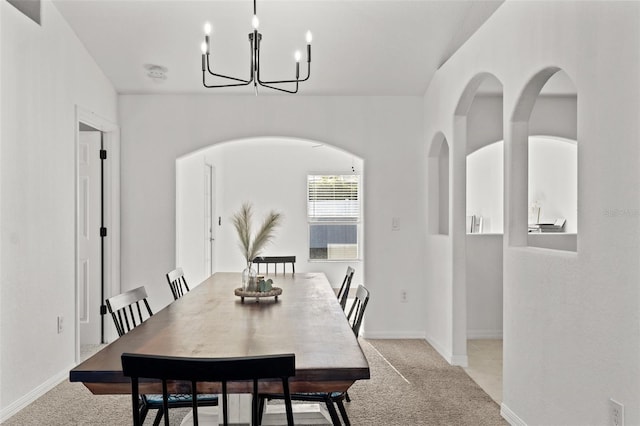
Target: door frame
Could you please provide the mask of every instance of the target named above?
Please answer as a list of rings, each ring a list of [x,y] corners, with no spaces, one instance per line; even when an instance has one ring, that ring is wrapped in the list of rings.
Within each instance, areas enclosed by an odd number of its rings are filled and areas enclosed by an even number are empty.
[[[80,324],[79,317],[80,311],[78,267],[79,263],[79,237],[78,233],[79,213],[79,150],[80,137],[79,124],[84,123],[102,132],[103,147],[108,153],[107,160],[104,165],[103,183],[104,187],[104,225],[108,230],[104,246],[104,290],[105,298],[120,293],[120,175],[120,131],[119,126],[80,106],[76,105],[75,112],[74,133],[75,137],[74,148],[74,201],[75,205],[74,230],[74,247],[75,315],[74,319],[75,337],[74,341],[76,362],[80,362]],[[105,327],[105,338],[108,343],[116,337],[112,327]]]
[[[209,223],[206,223],[206,214],[205,217],[205,235],[207,235],[205,244],[208,244],[210,253],[210,263],[208,266],[208,270],[205,270],[206,275],[208,276],[213,274],[215,269],[215,231],[216,227],[215,212],[214,206],[216,206],[216,190],[215,186],[216,182],[216,167],[211,163],[205,161],[204,170],[205,170],[204,175],[206,179],[208,169],[209,173],[209,180],[208,184],[209,188],[209,194],[204,193],[205,201],[209,195],[209,205],[208,207],[210,211]],[[207,188],[205,184],[205,190]],[[205,204],[205,210],[207,207]]]

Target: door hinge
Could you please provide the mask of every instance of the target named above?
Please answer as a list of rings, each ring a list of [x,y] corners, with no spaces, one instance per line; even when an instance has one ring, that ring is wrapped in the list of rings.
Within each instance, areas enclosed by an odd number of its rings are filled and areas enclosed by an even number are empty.
[[[100,152],[100,159],[103,160],[107,159],[107,151],[103,149],[101,149]]]
[[[101,227],[100,230],[100,237],[106,237],[107,235],[107,228],[105,227]]]
[[[106,315],[107,313],[107,309],[106,305],[101,305],[100,308],[100,315]]]

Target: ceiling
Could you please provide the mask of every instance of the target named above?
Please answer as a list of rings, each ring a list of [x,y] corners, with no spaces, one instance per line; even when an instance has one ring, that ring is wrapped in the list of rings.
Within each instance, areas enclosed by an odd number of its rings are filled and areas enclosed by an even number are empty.
[[[445,1],[417,0],[406,1],[394,0],[375,1],[365,0],[258,0],[257,9],[262,37],[261,54],[262,79],[293,79],[295,72],[294,51],[298,49],[304,52],[300,70],[304,70],[305,32],[310,29],[313,33],[311,79],[300,86],[299,93],[307,95],[423,95],[433,74],[482,24],[498,8],[502,1],[473,0]],[[203,40],[203,23],[208,20],[213,24],[212,49],[214,71],[247,79],[249,72],[249,47],[248,36],[253,9],[252,0],[52,0],[119,93],[235,93],[254,94],[251,88],[204,89],[202,85],[200,44]],[[159,83],[147,76],[146,64],[157,64],[167,68],[167,79]],[[267,89],[261,89],[260,94],[279,94]]]

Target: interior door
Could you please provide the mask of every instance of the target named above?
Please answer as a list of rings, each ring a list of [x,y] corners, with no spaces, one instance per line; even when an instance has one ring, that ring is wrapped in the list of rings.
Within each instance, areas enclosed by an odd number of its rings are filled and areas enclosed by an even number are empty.
[[[213,274],[215,271],[214,261],[215,247],[215,168],[210,164],[205,164],[204,177],[204,219],[205,228],[204,232],[205,262],[205,273],[207,276]]]
[[[101,209],[101,180],[100,161],[101,133],[97,131],[80,131],[79,136],[79,154],[78,164],[79,168],[78,233],[78,261],[80,340],[80,345],[97,344],[101,342],[101,318],[100,313],[102,284],[100,227]]]

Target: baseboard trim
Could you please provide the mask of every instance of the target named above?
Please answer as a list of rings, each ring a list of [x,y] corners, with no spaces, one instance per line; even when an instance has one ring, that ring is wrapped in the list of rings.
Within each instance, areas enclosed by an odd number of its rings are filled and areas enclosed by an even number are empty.
[[[425,335],[424,331],[405,331],[401,332],[393,331],[389,331],[385,332],[384,331],[380,332],[364,332],[361,336],[367,339],[425,339]]]
[[[447,362],[451,364],[451,362],[452,354],[445,349],[444,346],[440,345],[438,342],[427,336],[426,341],[444,358]]]
[[[0,410],[0,423],[3,423],[27,406],[39,398],[59,384],[68,378],[69,372],[76,364],[72,364],[58,373],[51,377],[41,384],[6,407]]]
[[[455,355],[453,356],[452,356],[450,364],[454,366],[457,366],[465,368],[468,367],[468,356],[466,355]]]
[[[425,339],[450,365],[464,367],[468,367],[468,359],[467,355],[454,355],[437,342],[431,338],[427,337]]]
[[[511,410],[503,402],[501,405],[501,409],[500,413],[503,418],[512,426],[527,426],[527,424],[521,419]]]
[[[503,339],[503,331],[501,330],[479,329],[477,330],[467,330],[467,339]]]

